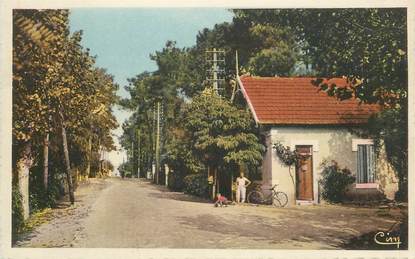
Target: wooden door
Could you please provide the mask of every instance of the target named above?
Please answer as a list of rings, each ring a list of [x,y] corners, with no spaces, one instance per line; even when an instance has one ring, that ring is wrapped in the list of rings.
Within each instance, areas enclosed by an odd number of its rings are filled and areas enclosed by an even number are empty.
[[[301,159],[296,167],[296,191],[298,200],[313,200],[313,171],[312,150],[312,146],[296,146],[296,151],[301,155]]]

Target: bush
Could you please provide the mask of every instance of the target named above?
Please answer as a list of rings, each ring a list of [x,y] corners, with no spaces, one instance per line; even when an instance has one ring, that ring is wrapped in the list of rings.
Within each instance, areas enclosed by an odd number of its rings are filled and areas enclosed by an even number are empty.
[[[13,185],[12,188],[12,241],[14,242],[16,239],[18,234],[22,229],[24,225],[24,220],[22,202],[22,197],[19,190],[17,185]]]
[[[191,174],[193,175],[189,175],[184,178],[184,192],[190,194],[201,197],[207,198],[209,195],[209,187],[207,179],[207,176],[204,174]]]
[[[63,176],[58,175],[59,172],[52,170],[49,171],[48,190],[46,191],[43,184],[43,171],[39,168],[35,168],[31,172],[30,176],[29,191],[29,201],[30,213],[36,212],[46,208],[51,208],[55,207],[58,199],[64,195],[64,188],[61,177]]]
[[[168,186],[171,190],[176,191],[182,191],[184,188],[184,182],[185,174],[180,171],[171,171],[168,175]]]
[[[327,165],[327,163],[323,163],[322,179],[320,181],[322,188],[322,198],[330,202],[336,203],[341,202],[345,200],[345,194],[348,186],[355,182],[355,177],[351,175],[350,170],[346,168],[340,169],[337,163],[333,162],[332,165]]]

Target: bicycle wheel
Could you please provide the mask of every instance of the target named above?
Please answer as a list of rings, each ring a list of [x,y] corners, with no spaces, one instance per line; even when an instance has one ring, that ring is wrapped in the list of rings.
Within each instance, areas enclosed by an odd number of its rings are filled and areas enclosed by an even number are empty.
[[[262,203],[263,199],[263,194],[261,192],[257,191],[253,191],[249,193],[247,199],[249,203],[259,204]]]
[[[287,205],[288,201],[288,196],[283,192],[276,192],[273,197],[273,205],[277,207],[283,207]]]

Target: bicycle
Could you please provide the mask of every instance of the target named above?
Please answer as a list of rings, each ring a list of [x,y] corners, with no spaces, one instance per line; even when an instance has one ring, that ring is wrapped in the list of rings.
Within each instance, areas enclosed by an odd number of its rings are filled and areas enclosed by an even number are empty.
[[[288,198],[287,194],[281,191],[277,191],[276,188],[279,185],[275,184],[272,188],[267,190],[273,191],[269,194],[265,198],[263,192],[259,190],[254,190],[249,193],[247,197],[247,199],[249,203],[260,204],[271,204],[277,207],[282,207],[286,206],[288,202]]]

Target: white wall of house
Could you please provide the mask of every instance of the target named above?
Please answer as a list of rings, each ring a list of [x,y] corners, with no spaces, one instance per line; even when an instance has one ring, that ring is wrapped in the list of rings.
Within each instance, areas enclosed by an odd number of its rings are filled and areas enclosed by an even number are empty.
[[[337,161],[340,167],[348,167],[354,175],[357,170],[357,154],[353,149],[352,141],[360,138],[353,134],[347,129],[339,127],[318,127],[314,126],[306,127],[275,126],[266,133],[266,139],[267,151],[264,156],[262,168],[264,190],[278,183],[278,189],[284,191],[288,196],[290,205],[296,204],[296,179],[295,165],[290,168],[282,164],[273,148],[273,144],[279,141],[285,146],[290,146],[291,150],[295,149],[296,145],[311,145],[313,152],[313,188],[314,198],[313,203],[317,203],[319,190],[318,181],[320,178],[321,164],[324,160],[329,161],[333,160]],[[389,199],[393,199],[395,193],[397,189],[397,180],[392,169],[381,156],[380,161],[376,167],[379,185],[369,187],[384,192]],[[351,187],[355,190],[355,184]]]

